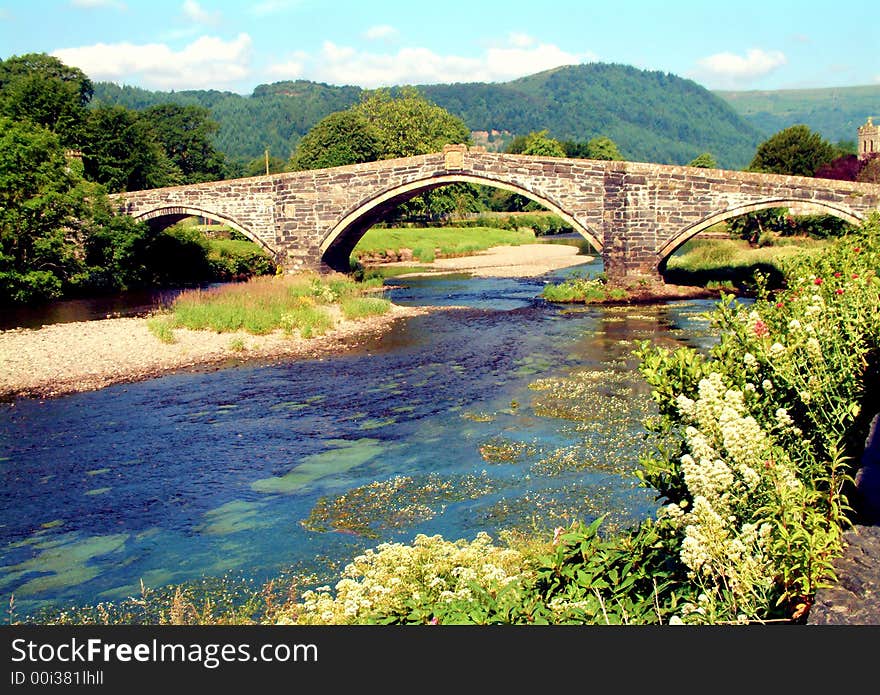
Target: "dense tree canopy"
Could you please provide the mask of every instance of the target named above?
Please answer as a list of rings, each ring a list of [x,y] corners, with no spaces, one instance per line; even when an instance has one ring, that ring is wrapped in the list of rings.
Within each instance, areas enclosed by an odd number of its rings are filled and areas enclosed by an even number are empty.
[[[303,170],[339,166],[378,160],[381,156],[379,136],[368,120],[362,113],[352,110],[347,110],[328,115],[317,123],[301,140],[291,158],[290,170]]]
[[[174,104],[162,104],[145,109],[141,114],[163,148],[166,156],[181,174],[182,183],[187,184],[218,180],[224,177],[224,156],[215,149],[213,138],[219,127],[218,123],[211,119],[210,111],[204,107],[192,105],[182,106]]]
[[[710,152],[703,152],[687,165],[691,167],[713,169],[718,168],[718,164]]]
[[[368,93],[365,99],[351,110],[364,117],[377,140],[380,159],[412,156],[441,151],[444,145],[470,142],[470,131],[462,120],[441,107],[429,101],[414,88],[407,87],[400,90],[396,96],[389,90],[378,90]]]
[[[544,129],[539,131],[534,131],[525,136],[519,136],[513,139],[508,145],[505,151],[510,154],[520,154],[538,156],[567,157],[567,153],[562,143],[548,136],[548,130]]]
[[[85,174],[90,180],[103,184],[109,192],[132,191],[183,183],[183,177],[178,168],[169,160],[150,125],[135,112],[120,106],[101,106],[90,111],[86,126],[84,143],[82,149]]]
[[[756,153],[749,166],[750,171],[769,173],[805,176],[813,177],[819,168],[831,162],[837,155],[835,148],[818,134],[809,129],[806,125],[798,124],[785,129],[775,134],[759,145]]]
[[[29,54],[21,56],[14,56],[0,63],[0,114],[17,121],[27,121],[44,127],[58,135],[63,145],[75,148],[79,143],[86,117],[86,108],[93,94],[93,84],[81,70],[66,65],[56,58],[45,54]]]

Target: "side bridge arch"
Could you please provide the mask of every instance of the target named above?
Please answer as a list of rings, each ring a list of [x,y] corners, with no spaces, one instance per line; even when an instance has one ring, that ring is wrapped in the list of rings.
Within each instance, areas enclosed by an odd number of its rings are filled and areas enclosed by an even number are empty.
[[[201,217],[209,219],[229,227],[242,234],[250,240],[256,243],[264,250],[274,258],[276,254],[276,250],[247,226],[230,216],[207,209],[191,206],[169,205],[161,205],[152,209],[132,215],[134,219],[144,221],[151,225],[160,229],[166,228],[189,217]]]
[[[767,199],[737,206],[714,212],[694,223],[682,229],[660,247],[657,252],[658,260],[658,268],[663,271],[670,257],[682,246],[688,241],[702,232],[719,223],[750,213],[773,208],[804,207],[806,202],[802,199],[780,197]],[[820,214],[828,214],[853,225],[860,225],[865,219],[863,215],[845,206],[829,202],[815,201],[809,201],[806,205],[811,211]]]

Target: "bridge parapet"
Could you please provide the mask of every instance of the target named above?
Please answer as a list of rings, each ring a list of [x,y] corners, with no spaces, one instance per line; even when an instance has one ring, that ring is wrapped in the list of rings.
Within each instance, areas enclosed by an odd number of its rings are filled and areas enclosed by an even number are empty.
[[[808,206],[856,223],[880,206],[879,185],[789,176],[630,162],[617,162],[490,153],[481,148],[453,145],[438,153],[338,167],[134,192],[113,196],[122,212],[159,224],[191,214],[216,219],[244,233],[267,249],[289,270],[329,267],[347,271],[350,252],[366,230],[398,204],[433,188],[457,182],[495,186],[531,197],[564,218],[602,254],[607,276],[614,281],[657,277],[666,258],[688,239],[715,223],[748,212],[769,207]]]

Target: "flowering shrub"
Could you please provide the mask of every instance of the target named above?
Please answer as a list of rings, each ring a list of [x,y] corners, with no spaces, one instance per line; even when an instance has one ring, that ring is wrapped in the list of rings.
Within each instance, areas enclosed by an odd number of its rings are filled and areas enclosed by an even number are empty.
[[[499,594],[505,594],[512,605],[520,605],[519,589],[528,584],[529,569],[522,554],[513,548],[496,546],[486,533],[480,532],[473,542],[444,540],[441,536],[418,535],[412,544],[384,543],[355,558],[345,569],[333,592],[328,585],[305,592],[300,603],[292,604],[279,612],[278,623],[319,624],[391,623],[396,622],[423,623],[476,622],[476,614],[494,614],[499,611],[486,611],[480,607],[488,601],[493,602]]]
[[[665,502],[657,517],[680,541],[678,556],[699,600],[685,603],[675,619],[685,622],[741,621],[803,616],[816,589],[833,578],[832,561],[840,550],[840,536],[850,510],[846,496],[854,459],[861,453],[870,417],[878,409],[864,389],[866,377],[876,369],[880,333],[878,264],[880,220],[876,215],[859,233],[843,237],[821,257],[795,259],[786,268],[786,287],[772,297],[764,292],[750,308],[725,298],[712,317],[720,332],[720,342],[705,356],[685,348],[674,353],[642,345],[642,371],[653,388],[662,415],[654,426],[665,435],[667,447],[643,465],[642,480],[657,489]]]

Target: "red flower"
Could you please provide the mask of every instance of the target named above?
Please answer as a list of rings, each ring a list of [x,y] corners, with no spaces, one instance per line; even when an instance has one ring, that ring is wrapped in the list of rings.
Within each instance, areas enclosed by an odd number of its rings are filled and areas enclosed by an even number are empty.
[[[844,294],[844,290],[842,288],[838,288],[836,291],[836,294],[840,295]]]
[[[756,336],[761,337],[768,334],[769,330],[766,324],[762,320],[757,320],[754,325],[754,332]]]
[[[852,275],[852,279],[858,279],[859,275],[857,273],[853,273]]]
[[[853,252],[857,254],[861,252],[861,248],[859,247],[855,247]]]
[[[820,285],[823,283],[823,279],[821,277],[817,277],[816,279],[815,277],[814,284],[816,285]]]
[[[777,302],[776,305],[777,308],[783,308],[784,306],[785,305],[781,302]]]
[[[835,278],[840,278],[842,274],[839,272],[835,272],[834,275]]]

